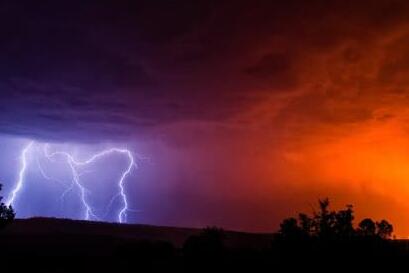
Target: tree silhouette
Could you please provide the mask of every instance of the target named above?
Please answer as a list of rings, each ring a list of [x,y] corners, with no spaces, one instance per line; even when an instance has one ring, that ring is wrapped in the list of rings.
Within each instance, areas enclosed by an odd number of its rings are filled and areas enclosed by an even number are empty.
[[[330,211],[329,208],[329,200],[330,199],[327,198],[323,199],[319,199],[318,201],[319,205],[319,209],[318,213],[314,213],[314,218],[315,224],[314,224],[316,231],[316,235],[321,238],[326,239],[332,237],[334,232],[335,218],[335,213]]]
[[[347,205],[345,210],[341,210],[335,213],[334,233],[339,237],[347,238],[351,238],[354,234],[355,231],[353,225],[354,216],[353,215],[353,209],[352,205]]]
[[[283,220],[283,221],[280,225],[280,231],[279,231],[285,239],[295,240],[303,238],[302,237],[303,231],[298,224],[297,218],[291,217]]]
[[[1,202],[3,198],[4,197],[0,196],[0,228],[4,228],[5,227],[13,221],[15,217],[15,214],[13,209],[11,205],[8,206]],[[2,188],[2,187],[1,183],[0,186],[0,192]]]
[[[314,223],[313,219],[306,214],[302,213],[300,213],[299,216],[300,227],[305,235],[309,236],[313,233],[314,227]]]
[[[365,218],[359,223],[357,232],[358,230],[359,235],[368,237],[372,237],[376,235],[376,226],[375,222],[371,219],[369,218]]]
[[[389,222],[385,220],[381,220],[380,222],[376,222],[377,234],[380,238],[385,239],[389,239],[391,236],[393,231],[393,227]]]

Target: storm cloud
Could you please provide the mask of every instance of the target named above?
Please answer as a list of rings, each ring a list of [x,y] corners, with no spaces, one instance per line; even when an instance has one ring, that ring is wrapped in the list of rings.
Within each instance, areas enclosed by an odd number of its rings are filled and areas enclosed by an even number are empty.
[[[329,90],[348,83],[324,77],[308,79],[309,74],[321,65],[325,56],[349,44],[356,45],[344,54],[346,62],[358,65],[365,56],[365,48],[397,30],[404,23],[408,5],[403,1],[356,2],[352,1],[287,1],[283,2],[261,1],[92,1],[44,1],[40,3],[5,1],[0,5],[0,88],[0,131],[7,134],[28,135],[38,138],[64,140],[68,138],[79,140],[111,138],[120,138],[135,132],[142,134],[160,126],[188,120],[216,121],[221,122],[228,120],[269,97],[288,96],[291,101],[287,108],[297,104],[297,110],[310,107],[311,96],[327,102],[327,97],[319,95],[322,90],[304,90],[311,81],[321,82],[331,80],[331,86],[324,86]],[[376,80],[382,82],[398,81],[394,68],[402,71],[399,61],[379,61],[379,76]],[[319,116],[331,122],[339,120],[335,117],[307,110],[302,116]],[[353,109],[347,120],[360,119],[371,115]],[[366,78],[349,79],[349,82],[364,82]]]

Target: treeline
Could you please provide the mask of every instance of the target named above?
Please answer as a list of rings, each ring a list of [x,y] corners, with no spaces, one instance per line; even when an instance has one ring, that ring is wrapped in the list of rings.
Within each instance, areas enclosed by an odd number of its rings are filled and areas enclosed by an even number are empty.
[[[330,208],[330,203],[328,199],[318,200],[318,208],[310,215],[301,212],[297,217],[285,218],[280,225],[279,231],[275,235],[271,249],[273,255],[280,265],[291,267],[309,269],[315,268],[321,271],[330,271],[329,268],[334,267],[338,270],[350,270],[354,267],[365,268],[366,272],[370,269],[375,269],[386,264],[390,267],[405,261],[409,258],[409,249],[406,241],[398,240],[392,240],[393,232],[393,226],[386,220],[375,221],[367,217],[355,225],[353,206],[349,204],[343,209],[337,211]]]
[[[178,267],[178,271],[195,272],[214,272],[218,271],[235,272],[259,272],[279,270],[298,270],[320,272],[329,272],[341,270],[350,270],[354,268],[365,268],[366,271],[391,262],[395,265],[397,257],[404,262],[409,256],[409,249],[404,241],[392,240],[393,226],[386,220],[374,221],[368,218],[364,219],[355,226],[353,206],[349,205],[339,211],[331,210],[329,199],[319,200],[317,210],[310,215],[301,212],[297,217],[291,217],[283,220],[278,231],[274,235],[266,248],[237,247],[231,247],[225,244],[228,233],[216,227],[205,228],[202,232],[188,238],[181,249],[174,248],[172,252],[169,245],[162,244],[150,245],[162,249],[152,252],[150,265],[158,271]],[[164,259],[160,262],[155,261],[155,253],[172,253],[172,258]],[[134,257],[130,251],[128,257]],[[127,256],[121,253],[122,258]]]
[[[354,227],[354,213],[352,205],[347,205],[346,208],[338,211],[334,211],[330,210],[330,203],[328,198],[318,201],[318,212],[314,212],[312,216],[302,213],[298,214],[298,218],[292,217],[283,220],[283,221],[280,225],[280,229],[277,238],[283,240],[309,240],[313,239],[320,240],[346,240],[366,237],[364,238],[381,239],[390,239],[393,232],[393,227],[387,220],[383,220],[376,222],[369,218],[365,218],[359,223],[357,227]]]

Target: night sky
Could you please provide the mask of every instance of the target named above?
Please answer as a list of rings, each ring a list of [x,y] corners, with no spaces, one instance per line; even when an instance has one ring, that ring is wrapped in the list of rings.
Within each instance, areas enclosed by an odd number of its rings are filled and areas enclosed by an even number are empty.
[[[18,217],[48,216],[82,219],[82,208],[75,188],[61,201],[60,196],[72,180],[69,168],[63,161],[49,162],[40,149],[47,143],[51,150],[67,151],[81,159],[109,147],[123,147],[132,151],[138,164],[126,181],[129,205],[126,222],[193,227],[216,225],[228,229],[263,232],[276,230],[281,219],[298,212],[309,211],[318,198],[329,196],[336,208],[351,203],[355,205],[358,220],[363,215],[392,222],[399,237],[409,236],[409,41],[409,1],[246,1],[242,0],[172,1],[64,1],[1,1],[0,9],[0,180],[4,187],[2,193],[7,198],[18,178],[22,150],[33,140],[36,144],[28,155],[24,186],[14,204]],[[107,204],[118,189],[116,182],[126,167],[126,158],[114,154],[84,168],[81,180],[88,190],[87,198],[104,221],[113,221],[121,203],[117,200],[107,209]],[[39,163],[53,179],[45,180],[38,169]]]

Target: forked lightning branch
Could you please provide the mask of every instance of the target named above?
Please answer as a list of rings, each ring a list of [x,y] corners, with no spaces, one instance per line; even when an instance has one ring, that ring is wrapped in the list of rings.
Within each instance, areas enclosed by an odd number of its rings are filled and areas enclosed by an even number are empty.
[[[11,191],[6,202],[6,205],[14,205],[26,182],[26,172],[29,167],[28,160],[29,156],[38,156],[39,147],[43,157],[52,162],[61,160],[66,164],[70,171],[71,175],[71,183],[66,189],[63,194],[64,195],[69,191],[77,188],[79,192],[79,197],[84,210],[83,215],[83,220],[101,220],[94,211],[88,200],[88,190],[81,181],[81,176],[78,170],[80,168],[91,164],[101,158],[109,156],[113,154],[118,154],[122,155],[128,159],[128,163],[122,172],[120,177],[117,183],[118,187],[118,191],[113,197],[110,202],[110,206],[116,198],[120,198],[122,204],[117,215],[117,221],[120,223],[124,223],[127,221],[126,216],[129,209],[128,203],[128,199],[125,187],[125,183],[133,169],[137,167],[133,156],[130,150],[115,147],[104,150],[91,156],[86,160],[81,161],[77,159],[70,153],[63,151],[50,151],[48,144],[42,144],[32,141],[25,146],[22,151],[20,157],[20,162],[18,178]],[[45,179],[50,180],[58,181],[57,179],[53,179],[47,175],[39,163],[37,164],[41,174]]]

